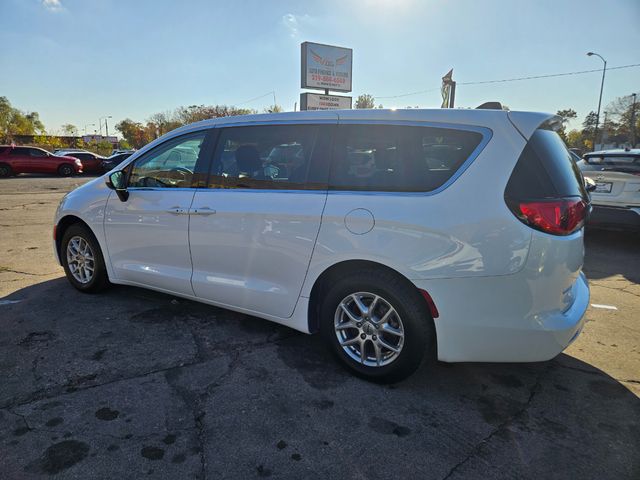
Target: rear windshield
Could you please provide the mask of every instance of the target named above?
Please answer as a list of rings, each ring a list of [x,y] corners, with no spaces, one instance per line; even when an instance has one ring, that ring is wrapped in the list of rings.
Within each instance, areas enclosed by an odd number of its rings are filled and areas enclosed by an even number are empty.
[[[334,158],[328,188],[335,190],[393,191],[406,192],[425,192],[434,190],[446,183],[473,153],[482,141],[482,134],[472,131],[454,129],[416,126],[384,125],[343,125],[339,126],[334,151]]]
[[[587,164],[592,167],[590,170],[615,171],[626,173],[640,173],[640,156],[632,155],[588,155],[584,157]]]
[[[540,128],[534,133],[524,149],[519,159],[508,183],[506,192],[507,196],[516,199],[533,199],[567,197],[579,196],[587,199],[580,170],[561,138],[554,131]]]

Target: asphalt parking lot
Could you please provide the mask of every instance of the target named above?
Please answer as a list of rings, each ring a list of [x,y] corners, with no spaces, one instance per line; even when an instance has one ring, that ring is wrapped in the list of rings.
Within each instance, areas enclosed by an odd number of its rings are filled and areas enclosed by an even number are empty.
[[[623,233],[587,231],[585,269],[593,292],[584,332],[569,349],[551,362],[532,364],[437,364],[424,367],[404,383],[380,387],[347,375],[323,348],[319,339],[251,317],[136,288],[114,287],[105,294],[94,296],[79,294],[66,281],[51,252],[51,220],[61,196],[88,178],[21,177],[0,180],[0,477],[10,479],[51,477],[66,478],[402,478],[443,479],[466,478],[640,478],[640,237]]]

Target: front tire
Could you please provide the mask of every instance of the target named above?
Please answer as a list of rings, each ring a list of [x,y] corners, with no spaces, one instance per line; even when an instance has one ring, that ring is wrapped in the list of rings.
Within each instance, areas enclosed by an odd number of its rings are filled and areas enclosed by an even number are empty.
[[[320,308],[320,328],[322,336],[330,349],[347,368],[360,377],[380,383],[397,382],[409,376],[419,367],[426,356],[434,357],[435,332],[432,320],[424,301],[416,288],[400,276],[383,270],[372,269],[354,272],[339,279],[327,290]]]
[[[65,177],[69,177],[73,175],[74,171],[73,167],[71,165],[67,164],[62,164],[58,169],[58,174],[61,176]]]
[[[101,249],[93,233],[85,225],[76,224],[69,227],[63,235],[60,250],[60,257],[68,280],[79,291],[87,293],[95,293],[101,291],[109,285],[108,277]]]

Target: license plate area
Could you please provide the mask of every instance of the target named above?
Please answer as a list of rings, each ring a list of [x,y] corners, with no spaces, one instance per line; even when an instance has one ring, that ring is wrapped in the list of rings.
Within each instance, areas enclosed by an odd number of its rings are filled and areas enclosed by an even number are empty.
[[[612,183],[608,182],[597,182],[596,185],[596,189],[595,187],[594,193],[611,193],[612,187]]]

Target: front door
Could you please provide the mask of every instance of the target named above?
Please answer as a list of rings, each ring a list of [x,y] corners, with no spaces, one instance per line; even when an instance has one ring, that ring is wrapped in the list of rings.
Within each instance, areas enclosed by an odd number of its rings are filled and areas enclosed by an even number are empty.
[[[168,140],[151,150],[127,166],[129,198],[123,203],[114,192],[108,199],[105,220],[105,232],[111,264],[117,280],[124,281],[176,293],[193,295],[190,281],[192,270],[188,236],[189,212],[195,191],[193,184],[194,176],[203,160],[207,131],[201,131]]]
[[[222,128],[219,134],[208,187],[197,191],[192,203],[190,225],[190,242],[194,268],[192,282],[196,296],[227,306],[284,318],[291,317],[303,284],[318,233],[327,192],[328,156],[331,125],[265,125]]]

